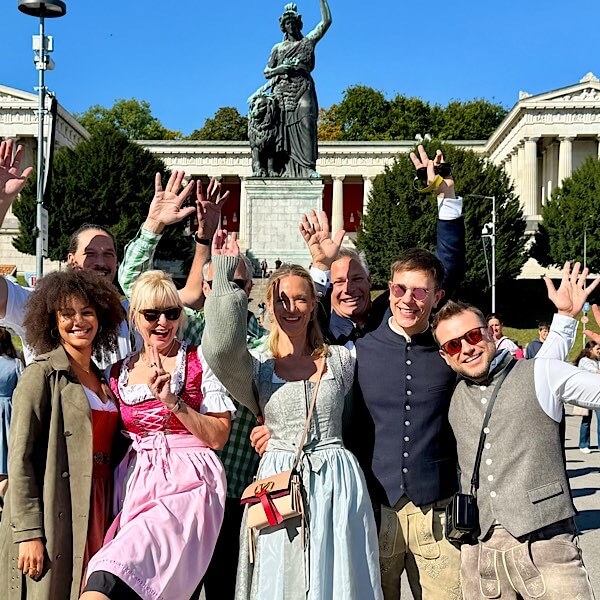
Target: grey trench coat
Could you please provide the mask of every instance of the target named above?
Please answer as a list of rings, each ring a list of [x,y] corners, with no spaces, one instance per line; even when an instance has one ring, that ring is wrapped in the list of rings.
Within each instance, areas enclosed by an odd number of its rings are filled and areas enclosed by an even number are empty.
[[[9,485],[0,528],[0,597],[4,600],[75,600],[79,597],[89,518],[93,461],[91,409],[84,391],[71,371],[68,358],[62,346],[37,358],[24,372],[14,393],[9,452]],[[39,582],[24,576],[17,568],[19,542],[41,537],[45,545],[44,569]]]

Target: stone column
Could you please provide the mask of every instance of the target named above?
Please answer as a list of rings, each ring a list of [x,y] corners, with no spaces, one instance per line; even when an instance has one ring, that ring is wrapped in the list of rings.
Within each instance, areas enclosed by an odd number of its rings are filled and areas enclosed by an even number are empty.
[[[518,147],[517,152],[517,162],[518,166],[517,177],[517,183],[516,188],[521,201],[524,208],[524,189],[525,174],[524,176],[525,168],[525,151],[524,142],[521,142]]]
[[[239,236],[240,242],[246,244],[250,241],[248,237],[248,208],[247,203],[246,182],[246,178],[240,178],[240,192],[239,219]]]
[[[515,194],[519,195],[518,186],[518,172],[519,168],[518,161],[518,153],[517,149],[513,149],[510,154],[511,160],[511,166],[510,173],[515,193]]]
[[[332,176],[333,182],[332,214],[331,225],[331,232],[333,235],[344,228],[343,205],[343,184],[344,176],[336,175]]]
[[[525,139],[524,150],[524,163],[522,193],[522,200],[524,207],[524,213],[526,217],[533,217],[539,214],[537,201],[538,185],[537,143],[538,138],[529,137]]]
[[[373,186],[374,176],[363,176],[363,201],[362,212],[364,216],[367,212],[370,196]]]
[[[575,137],[566,137],[560,139],[558,175],[557,186],[561,186],[564,179],[571,176],[572,172],[572,144]]]
[[[546,178],[545,182],[546,188],[546,201],[550,200],[553,190],[556,186],[557,180],[557,171],[558,167],[557,163],[558,145],[554,141],[546,150],[547,157],[546,174]]]

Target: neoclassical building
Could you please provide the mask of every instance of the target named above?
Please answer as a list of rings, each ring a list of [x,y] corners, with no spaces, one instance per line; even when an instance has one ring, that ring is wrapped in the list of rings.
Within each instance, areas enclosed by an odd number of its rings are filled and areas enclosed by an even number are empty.
[[[501,164],[512,179],[523,204],[529,231],[533,231],[540,218],[541,207],[555,188],[590,156],[600,157],[600,80],[590,72],[576,84],[535,95],[520,91],[518,100],[507,116],[488,140],[452,142],[482,155],[496,164]],[[330,217],[334,231],[344,227],[350,241],[354,236],[362,216],[368,209],[368,201],[374,178],[400,154],[408,152],[414,147],[414,141],[379,142],[321,142],[317,167],[325,182],[323,207]],[[250,237],[246,193],[246,178],[252,174],[248,143],[230,142],[173,141],[138,141],[145,147],[163,160],[168,168],[183,170],[191,176],[205,178],[220,177],[225,188],[230,191],[230,199],[224,207],[223,223],[232,231],[238,231],[242,245]],[[12,138],[26,147],[25,161],[33,165],[37,141],[37,96],[0,85],[0,138]],[[16,231],[16,219],[9,214],[0,233],[0,263],[17,264],[19,271],[33,270],[34,257],[22,255],[12,247],[11,240]],[[89,134],[63,107],[58,107],[55,144],[73,146]],[[537,276],[535,266],[529,261],[522,276]]]

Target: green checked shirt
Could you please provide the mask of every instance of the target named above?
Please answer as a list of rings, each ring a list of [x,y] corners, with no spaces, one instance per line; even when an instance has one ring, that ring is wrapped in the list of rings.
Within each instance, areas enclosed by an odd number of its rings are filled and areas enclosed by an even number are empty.
[[[236,402],[236,415],[232,423],[229,441],[221,451],[217,452],[223,464],[227,479],[227,496],[231,498],[241,498],[243,491],[252,481],[258,465],[259,457],[250,444],[249,438],[251,430],[257,424],[254,415],[246,408]],[[162,236],[140,228],[138,235],[125,247],[125,254],[118,273],[119,282],[126,296],[130,298],[133,284],[139,275],[148,270],[152,269],[155,250]],[[205,322],[203,312],[185,307],[186,321],[181,337],[195,346],[200,346]],[[253,313],[249,310],[247,324],[247,340],[248,350],[265,348],[268,331],[261,326]]]

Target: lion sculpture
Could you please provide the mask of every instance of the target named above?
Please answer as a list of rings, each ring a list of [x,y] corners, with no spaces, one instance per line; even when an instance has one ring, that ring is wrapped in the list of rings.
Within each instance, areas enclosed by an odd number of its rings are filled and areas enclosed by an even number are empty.
[[[279,112],[276,98],[270,94],[262,93],[251,97],[248,119],[248,134],[251,150],[253,175],[257,177],[277,177],[279,174],[276,169],[275,165],[277,146]]]

